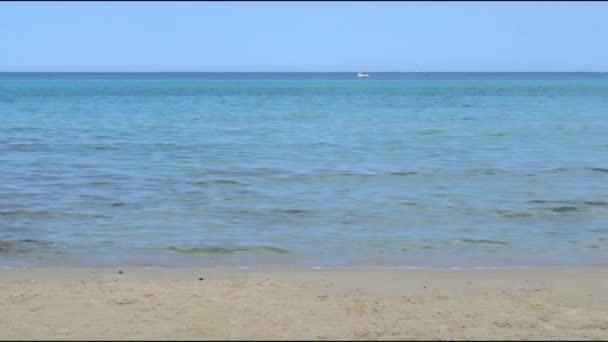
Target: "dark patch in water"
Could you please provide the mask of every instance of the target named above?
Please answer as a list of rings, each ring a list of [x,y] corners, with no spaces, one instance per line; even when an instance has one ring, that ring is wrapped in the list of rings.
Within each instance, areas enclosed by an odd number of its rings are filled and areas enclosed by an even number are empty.
[[[0,253],[11,252],[26,253],[34,251],[39,248],[51,245],[51,243],[49,242],[32,239],[22,239],[20,240],[0,240]]]
[[[530,200],[526,202],[529,203],[546,204],[551,203],[568,203],[568,201],[554,200]]]
[[[471,172],[474,174],[495,175],[498,174],[503,174],[508,173],[507,171],[496,169],[474,169],[469,172]]]
[[[187,254],[228,254],[240,252],[248,252],[263,251],[270,252],[278,254],[286,254],[291,253],[289,250],[277,247],[271,246],[263,246],[261,247],[170,247],[166,249],[170,251],[178,253]]]
[[[287,209],[285,210],[277,210],[277,212],[285,213],[288,214],[297,214],[306,213],[306,210],[294,209]]]
[[[602,201],[584,201],[583,203],[587,204],[588,205],[599,206],[603,206],[608,205],[608,202]]]
[[[237,181],[225,179],[216,179],[218,180],[200,181],[193,183],[196,185],[211,185],[215,184],[226,185],[232,185],[239,184],[239,182]]]
[[[62,217],[75,217],[92,218],[96,218],[105,217],[104,215],[98,214],[77,213],[56,211],[27,211],[0,211],[0,216],[15,217],[37,219],[46,219]]]
[[[242,210],[239,212],[246,214],[266,215],[281,214],[304,214],[309,212],[308,210],[298,209],[274,209],[272,210],[261,210],[257,211],[253,210]]]
[[[12,246],[12,244],[10,242],[6,241],[0,241],[0,252],[8,252]]]
[[[39,211],[35,211],[20,210],[16,211],[0,211],[0,216],[14,217],[18,217],[36,219],[46,219],[62,217],[74,217],[91,218],[106,217],[103,215],[97,214],[77,213],[73,213],[61,211],[44,211],[46,210]]]
[[[604,168],[603,168],[593,167],[595,168],[591,168],[591,170],[601,172],[608,172],[608,169]]]
[[[415,202],[401,202],[398,204],[405,206],[416,206],[419,205]]]
[[[486,239],[474,239],[465,238],[457,240],[460,242],[471,244],[481,244],[500,245],[509,245],[509,243],[505,241]]]
[[[533,216],[532,214],[528,213],[511,211],[507,210],[497,210],[497,213],[506,218],[528,218]]]
[[[401,171],[397,172],[393,172],[389,173],[389,175],[396,176],[402,176],[415,175],[419,174],[419,172],[413,171]]]
[[[124,206],[127,204],[125,203],[119,202],[115,202],[110,205],[113,207],[117,207]]]
[[[46,211],[0,211],[0,216],[17,217],[40,218],[47,218],[60,216],[64,216],[66,214],[62,212]]]
[[[589,229],[590,232],[599,233],[608,233],[608,228],[596,228],[592,229]]]
[[[97,181],[95,182],[91,182],[87,183],[87,185],[98,186],[114,185],[113,184],[113,183],[101,181]]]
[[[577,207],[571,206],[564,206],[560,207],[548,208],[550,210],[556,212],[574,212],[583,211],[583,209]]]
[[[91,146],[92,149],[99,150],[118,150],[119,148],[120,147],[112,146]]]
[[[432,135],[439,134],[445,132],[442,130],[427,130],[420,133],[418,134],[423,135]]]

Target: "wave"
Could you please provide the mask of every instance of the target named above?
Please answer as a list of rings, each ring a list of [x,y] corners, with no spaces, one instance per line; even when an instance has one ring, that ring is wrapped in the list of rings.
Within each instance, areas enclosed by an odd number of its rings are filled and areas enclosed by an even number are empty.
[[[51,242],[32,239],[23,239],[19,240],[0,240],[0,253],[10,253],[8,252],[25,253],[30,252],[52,245]]]
[[[604,206],[608,205],[608,202],[602,201],[583,201],[584,204],[595,206]]]
[[[482,239],[460,238],[462,239],[457,239],[458,242],[470,244],[477,244],[496,245],[503,245],[501,246],[509,245],[509,242],[500,240],[484,239],[483,239]]]
[[[607,168],[593,167],[592,166],[591,170],[601,172],[608,172],[608,169]]]
[[[94,150],[107,151],[120,150],[120,147],[116,146],[110,146],[96,145],[94,146],[86,146],[89,148]]]
[[[528,218],[533,217],[533,215],[529,213],[523,212],[519,212],[507,210],[497,210],[496,212],[502,216],[506,218]]]
[[[440,134],[446,132],[446,131],[438,129],[433,129],[429,130],[426,130],[419,133],[417,134],[422,135],[433,135]]]
[[[558,213],[565,212],[575,212],[584,211],[584,209],[578,207],[572,206],[559,206],[561,207],[557,207],[547,208],[547,210],[550,210],[554,212],[560,212]]]
[[[577,203],[578,205],[582,204],[590,206],[608,206],[608,202],[599,200],[544,200],[537,199],[533,200],[530,200],[525,203],[540,204],[572,204],[569,206],[560,206],[546,209],[551,210],[558,212],[571,211],[583,211],[583,208],[576,207]]]
[[[243,252],[269,252],[277,254],[288,254],[292,252],[283,248],[272,246],[250,247],[228,247],[208,246],[206,247],[169,247],[165,249],[175,253],[188,254],[229,254]]]
[[[92,218],[96,218],[105,217],[104,215],[96,214],[74,213],[70,212],[58,211],[38,211],[20,210],[15,211],[0,211],[0,217],[19,218],[32,218],[43,219],[52,218],[71,217]]]
[[[418,175],[421,173],[414,171],[401,171],[397,172],[393,172],[389,173],[389,175],[394,176],[405,176],[414,175]]]
[[[286,214],[303,214],[312,213],[312,211],[303,209],[273,209],[269,210],[240,210],[239,213],[243,214],[264,215]]]
[[[234,180],[226,179],[216,179],[214,180],[200,181],[194,182],[194,184],[199,186],[216,185],[236,185],[241,183],[239,182]]]

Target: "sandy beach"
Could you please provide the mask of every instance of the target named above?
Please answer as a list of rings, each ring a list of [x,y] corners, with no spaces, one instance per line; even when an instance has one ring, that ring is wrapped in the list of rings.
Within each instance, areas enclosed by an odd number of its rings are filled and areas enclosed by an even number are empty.
[[[608,268],[482,269],[314,269],[164,268],[126,267],[122,268],[7,268],[0,270],[0,339],[315,339],[395,340],[400,339],[553,339],[608,339]]]

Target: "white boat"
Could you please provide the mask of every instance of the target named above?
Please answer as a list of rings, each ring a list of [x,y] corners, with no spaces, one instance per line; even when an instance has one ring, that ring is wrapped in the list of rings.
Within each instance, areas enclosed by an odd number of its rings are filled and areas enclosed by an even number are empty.
[[[357,77],[369,77],[369,75],[370,74],[366,73],[359,72],[357,75]]]

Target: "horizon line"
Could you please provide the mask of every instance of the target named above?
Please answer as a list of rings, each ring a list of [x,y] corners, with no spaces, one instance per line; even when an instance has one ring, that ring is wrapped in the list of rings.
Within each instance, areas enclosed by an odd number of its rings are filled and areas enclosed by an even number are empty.
[[[191,71],[121,71],[4,71],[0,70],[0,73],[219,73],[298,73],[356,73],[362,70],[356,71]],[[567,71],[555,70],[543,70],[521,71],[371,71],[365,70],[365,72],[372,73],[606,73],[608,70]]]

